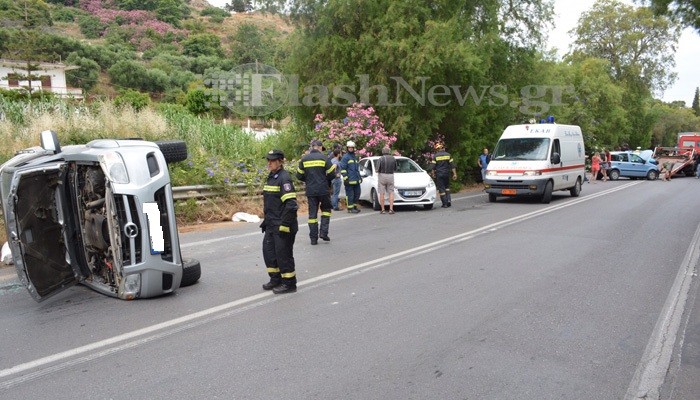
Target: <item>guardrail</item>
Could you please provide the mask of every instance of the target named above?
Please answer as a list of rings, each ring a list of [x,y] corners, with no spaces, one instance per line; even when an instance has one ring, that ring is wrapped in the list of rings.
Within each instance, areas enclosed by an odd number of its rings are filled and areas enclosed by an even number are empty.
[[[255,188],[252,192],[247,184],[243,183],[237,183],[232,190],[225,191],[217,189],[216,186],[210,185],[201,185],[181,186],[172,188],[173,196],[174,200],[184,200],[192,198],[197,199],[220,196],[227,194],[231,194],[245,196],[258,196],[262,195],[262,187]],[[299,187],[296,188],[298,195],[305,195],[304,186],[302,183]]]
[[[191,186],[181,186],[172,188],[173,196],[174,200],[183,200],[193,198],[215,197],[223,195],[224,192],[211,185],[193,185]],[[247,187],[244,183],[238,183],[230,193],[235,194],[245,195],[249,194]]]

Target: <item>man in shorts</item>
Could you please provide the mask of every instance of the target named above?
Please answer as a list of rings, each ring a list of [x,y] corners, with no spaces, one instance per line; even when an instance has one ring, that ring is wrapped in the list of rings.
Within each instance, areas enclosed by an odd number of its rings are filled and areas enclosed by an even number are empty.
[[[389,205],[389,214],[394,214],[393,206],[394,202],[394,173],[396,170],[396,160],[391,154],[391,149],[385,146],[382,150],[382,155],[379,160],[378,167],[378,183],[379,201],[381,208],[380,214],[385,214],[385,193],[388,193]]]

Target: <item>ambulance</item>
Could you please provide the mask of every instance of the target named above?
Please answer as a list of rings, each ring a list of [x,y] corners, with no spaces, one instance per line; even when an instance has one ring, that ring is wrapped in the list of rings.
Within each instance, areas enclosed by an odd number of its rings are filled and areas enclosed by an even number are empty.
[[[493,152],[485,174],[484,184],[490,202],[495,202],[499,196],[511,197],[520,196],[530,196],[537,197],[545,204],[550,202],[554,191],[568,190],[572,197],[578,197],[585,177],[585,152],[582,133],[579,126],[555,124],[551,118],[550,123],[511,125],[504,130]]]

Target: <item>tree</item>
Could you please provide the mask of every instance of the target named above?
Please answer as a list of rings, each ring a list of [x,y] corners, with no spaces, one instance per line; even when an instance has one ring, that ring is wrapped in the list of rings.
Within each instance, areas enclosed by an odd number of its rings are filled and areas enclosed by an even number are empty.
[[[253,10],[252,1],[250,0],[230,0],[232,1],[224,6],[227,11],[233,12],[240,13],[248,12]]]
[[[413,0],[403,1],[381,0],[298,0],[276,3],[289,12],[290,17],[299,28],[291,38],[290,54],[284,68],[298,78],[298,102],[290,107],[297,120],[310,125],[317,114],[323,114],[325,119],[340,119],[354,102],[372,106],[389,131],[400,132],[396,146],[405,154],[415,156],[423,153],[429,140],[442,133],[461,170],[475,166],[474,161],[481,151],[478,146],[495,142],[504,125],[518,118],[519,108],[510,106],[512,97],[519,99],[520,85],[536,67],[535,61],[543,26],[551,22],[551,2],[538,0],[516,1],[492,0],[469,2],[454,0]]]
[[[680,22],[685,26],[691,27],[695,29],[700,33],[700,3],[696,0],[643,0],[642,2],[646,4],[650,3],[651,7],[656,15],[666,15]]]
[[[639,85],[651,92],[664,90],[675,81],[676,74],[672,72],[675,65],[675,50],[680,34],[680,29],[664,16],[655,17],[649,8],[641,7],[637,8],[623,4],[616,0],[598,0],[591,9],[580,17],[575,32],[576,37],[573,46],[573,56],[580,58],[595,57],[609,60],[612,77],[618,81],[625,81],[633,85]]]
[[[66,63],[72,65],[79,66],[80,68],[76,70],[70,70],[66,72],[67,82],[72,86],[81,88],[83,91],[88,92],[95,86],[99,77],[100,66],[93,60],[81,57],[76,53],[71,53],[69,57],[66,59]]]
[[[51,14],[48,5],[42,0],[20,0],[16,1],[10,0],[0,0],[0,21],[7,21],[19,23],[25,28],[36,28],[42,26],[52,26]]]
[[[230,46],[232,57],[238,64],[244,64],[257,62],[266,63],[271,63],[273,56],[273,46],[271,38],[262,31],[256,25],[249,23],[242,23],[239,27],[236,33],[230,38],[231,42]]]
[[[32,82],[38,80],[39,76],[34,74],[39,68],[39,62],[52,62],[61,59],[52,45],[52,40],[47,40],[47,37],[34,29],[25,29],[7,32],[8,41],[1,50],[0,57],[24,62],[23,72],[15,74],[19,81],[28,80],[28,92],[32,93]]]
[[[700,88],[696,87],[696,89],[692,104],[692,108],[696,116],[700,116]]]
[[[202,34],[197,34],[189,36],[183,43],[183,54],[193,57],[204,56],[212,56],[223,57],[223,51],[221,47],[221,41],[216,35],[208,33],[204,33]]]

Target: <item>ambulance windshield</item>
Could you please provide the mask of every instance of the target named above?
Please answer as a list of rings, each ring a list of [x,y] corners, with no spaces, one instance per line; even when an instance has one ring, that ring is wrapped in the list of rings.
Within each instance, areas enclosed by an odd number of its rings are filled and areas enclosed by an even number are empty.
[[[497,160],[547,160],[550,141],[549,138],[515,138],[511,139],[500,139],[494,150],[492,159]]]

